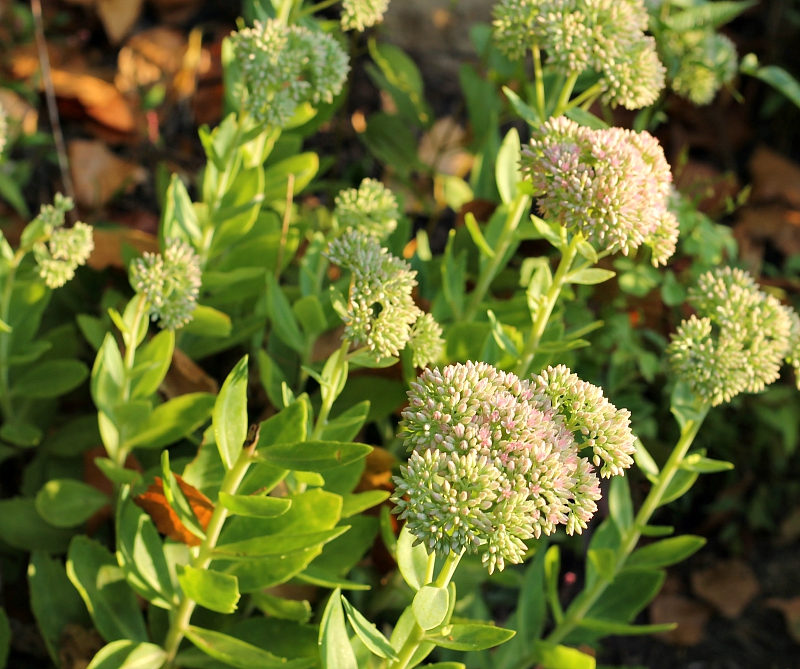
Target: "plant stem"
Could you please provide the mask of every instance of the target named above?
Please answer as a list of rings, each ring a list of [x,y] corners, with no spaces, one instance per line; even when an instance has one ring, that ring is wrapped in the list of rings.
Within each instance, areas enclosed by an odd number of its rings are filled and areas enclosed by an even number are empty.
[[[341,0],[322,0],[322,1],[308,7],[304,9],[299,13],[298,17],[301,18],[315,13],[331,6],[332,6]]]
[[[557,117],[563,114],[568,108],[569,99],[579,75],[577,72],[573,72],[569,76],[563,86],[554,111],[553,116]]]
[[[462,320],[468,321],[474,318],[484,298],[497,274],[514,239],[516,231],[523,216],[530,206],[530,196],[518,192],[508,209],[504,227],[494,249],[495,254],[483,268],[476,286],[471,295]]]
[[[197,603],[189,598],[184,598],[174,615],[164,644],[164,648],[167,654],[167,658],[163,666],[167,669],[174,667],[174,660]],[[212,554],[228,514],[228,510],[220,504],[216,504],[206,531],[206,538],[200,546],[197,555],[191,560],[191,566],[200,569],[207,569],[213,558]],[[242,450],[234,466],[225,474],[220,491],[233,495],[238,489],[252,461],[258,437],[249,447]]]
[[[632,525],[624,531],[617,555],[615,574],[619,573],[631,552],[635,549],[641,535],[642,530],[647,524],[655,511],[661,504],[666,491],[680,467],[703,422],[709,407],[705,404],[698,419],[687,421],[681,433],[680,438],[658,476],[658,482],[654,484],[638,513]],[[591,586],[580,595],[568,610],[562,622],[557,625],[547,638],[548,642],[559,643],[578,625],[598,599],[603,595],[610,582],[598,577]]]
[[[398,659],[390,665],[389,669],[407,669],[409,663],[424,640],[425,632],[418,623],[415,622],[413,627],[398,654]],[[442,588],[446,588],[449,584],[464,552],[458,554],[451,552],[447,557],[436,580],[432,583],[435,587]],[[429,560],[429,568],[428,572],[432,575],[432,571]],[[431,585],[430,579],[425,585]],[[435,552],[433,555],[435,560]]]
[[[542,123],[546,120],[545,110],[546,106],[541,55],[541,51],[539,45],[535,43],[532,48],[533,56],[535,80],[536,106]]]
[[[319,439],[328,419],[333,404],[339,394],[333,391],[341,385],[341,379],[342,375],[347,375],[347,355],[351,341],[344,339],[340,348],[335,354],[339,357],[336,362],[336,366],[330,380],[330,385],[327,392],[323,392],[323,399],[315,425],[314,429],[310,438],[312,440]]]
[[[598,83],[596,83],[578,95],[567,104],[565,108],[565,112],[577,107],[594,98],[602,92],[602,86]]]
[[[527,376],[532,362],[540,343],[548,322],[572,265],[577,254],[577,247],[582,237],[576,235],[569,244],[563,254],[551,285],[546,294],[543,302],[538,311],[519,363],[515,371],[520,378]]]
[[[11,420],[13,411],[9,390],[9,368],[8,361],[12,332],[0,331],[0,408],[6,421]],[[11,302],[14,288],[16,272],[25,254],[23,250],[18,250],[15,254],[6,277],[2,295],[0,299],[0,320],[8,326]]]

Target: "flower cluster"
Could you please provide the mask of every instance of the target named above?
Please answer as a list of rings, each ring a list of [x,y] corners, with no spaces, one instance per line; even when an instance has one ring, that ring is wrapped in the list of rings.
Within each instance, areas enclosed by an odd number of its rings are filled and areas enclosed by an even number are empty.
[[[626,254],[644,244],[651,246],[653,265],[665,264],[675,250],[678,234],[678,222],[667,207],[670,199],[672,175],[660,144],[647,132],[638,133],[620,128],[594,130],[580,125],[564,117],[548,120],[534,132],[529,148],[525,148],[521,165],[523,172],[531,179],[535,191],[540,194],[539,207],[544,216],[558,221],[567,228],[581,232],[601,250]]]
[[[276,20],[270,20],[264,23],[256,21],[252,28],[245,28],[232,34],[231,41],[238,64],[242,72],[242,80],[239,92],[243,109],[258,122],[283,127],[290,121],[299,105],[306,102],[317,104],[321,102],[330,103],[341,90],[349,71],[348,57],[338,42],[330,35],[301,26],[286,26]]]
[[[613,105],[620,104],[631,110],[653,104],[664,86],[665,70],[658,58],[654,39],[644,34],[648,24],[648,14],[642,0],[502,0],[495,7],[494,35],[498,46],[511,58],[520,59],[530,47],[537,45],[547,53],[550,64],[562,75],[580,74],[589,68],[599,73],[605,101]]]
[[[423,368],[439,360],[444,352],[445,344],[442,334],[442,328],[436,321],[432,314],[426,313],[418,318],[412,329],[408,345],[412,352],[412,364],[418,368]]]
[[[358,189],[351,188],[341,191],[335,201],[334,215],[338,226],[341,230],[352,229],[381,238],[388,236],[395,230],[400,213],[395,195],[379,181],[374,179],[364,179]]]
[[[201,284],[201,273],[198,256],[187,242],[167,240],[167,247],[163,254],[145,253],[143,257],[133,262],[131,266],[131,284],[138,293],[144,295],[149,305],[152,320],[158,320],[161,328],[174,330],[182,327],[193,318],[193,312],[196,308]]]
[[[783,305],[774,297],[761,292],[750,275],[739,269],[726,268],[703,274],[688,299],[698,313],[681,323],[667,350],[673,367],[680,379],[688,383],[696,395],[715,406],[728,401],[741,392],[758,392],[778,378],[782,362],[789,357],[794,362],[799,352],[800,330],[795,312]]]
[[[671,31],[664,37],[663,46],[672,76],[671,87],[678,94],[687,98],[696,105],[705,105],[711,102],[720,88],[732,80],[738,69],[738,57],[736,48],[731,40],[710,28],[706,30]]]
[[[399,355],[412,338],[416,340],[414,346],[415,364],[427,364],[442,351],[441,330],[431,318],[414,327],[423,317],[423,313],[414,303],[412,292],[417,283],[416,274],[405,261],[393,256],[373,237],[357,230],[350,230],[331,242],[328,249],[328,256],[332,262],[350,271],[351,277],[346,306],[340,314],[345,322],[344,338],[357,345],[367,346],[377,359]]]
[[[367,28],[381,22],[388,8],[389,0],[343,0],[342,5],[341,25],[343,30],[357,30],[362,32]]]
[[[72,228],[64,228],[66,212],[71,210],[74,206],[71,199],[57,193],[53,205],[42,205],[39,216],[28,226],[28,230],[36,230],[36,238],[32,246],[40,276],[45,282],[47,286],[53,289],[61,287],[74,277],[77,267],[85,264],[94,248],[93,226],[77,221]]]
[[[479,550],[490,572],[521,561],[526,549],[523,540],[554,532],[558,524],[565,524],[568,533],[582,532],[595,511],[600,494],[599,480],[590,461],[578,453],[583,448],[593,448],[595,461],[604,460],[603,474],[620,473],[632,463],[633,437],[628,426],[628,412],[618,411],[602,397],[602,390],[581,381],[565,367],[551,368],[530,382],[481,362],[469,362],[438,369],[426,369],[412,386],[402,423],[406,446],[413,450],[407,466],[401,467],[393,499],[410,532],[431,552],[443,553]]]

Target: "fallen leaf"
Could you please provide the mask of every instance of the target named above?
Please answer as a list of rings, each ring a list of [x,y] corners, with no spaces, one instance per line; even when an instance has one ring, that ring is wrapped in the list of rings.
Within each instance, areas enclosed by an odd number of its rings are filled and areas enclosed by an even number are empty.
[[[366,456],[366,466],[361,478],[354,491],[359,492],[378,489],[393,489],[392,478],[393,468],[397,462],[396,458],[388,451],[380,447],[374,447],[372,451]]]
[[[115,45],[120,43],[131,30],[140,16],[143,0],[97,0],[96,9],[110,42]]]
[[[13,121],[25,135],[30,135],[37,131],[38,123],[38,111],[25,99],[13,91],[7,88],[2,88],[0,91],[0,104],[6,113],[9,119]],[[12,125],[10,130],[14,131],[14,125]]]
[[[683,646],[694,646],[701,642],[704,635],[706,625],[711,615],[709,607],[680,594],[662,593],[657,596],[650,605],[650,624],[659,624],[678,623],[677,627],[670,631],[656,635],[669,644]]]
[[[740,210],[733,231],[740,250],[740,257],[754,274],[759,275],[765,249],[768,245],[787,256],[800,254],[800,213],[779,204],[767,205],[769,206],[747,207]]]
[[[87,262],[88,266],[98,271],[111,267],[127,269],[122,257],[122,245],[130,245],[142,253],[147,252],[159,252],[159,246],[157,236],[142,231],[125,228],[104,229],[95,227],[93,232],[94,238],[94,249]]]
[[[751,202],[768,202],[781,201],[796,208],[800,208],[800,166],[776,152],[764,146],[759,146],[752,155],[749,166],[752,180],[752,189],[750,197]]]
[[[70,623],[64,627],[61,637],[58,652],[61,669],[86,669],[94,657],[106,643],[95,629],[87,629],[78,624]]]
[[[159,389],[167,399],[194,392],[205,392],[217,394],[219,388],[218,383],[188,356],[181,350],[175,347],[171,364],[166,376]]]
[[[92,210],[100,208],[108,202],[119,192],[147,180],[147,172],[142,166],[121,159],[111,152],[103,142],[87,140],[73,140],[68,143],[68,154],[77,202],[81,206]]]
[[[151,0],[150,4],[154,6],[162,22],[166,22],[175,25],[182,24],[189,20],[196,13],[202,0]]]
[[[201,540],[193,534],[182,524],[174,510],[170,506],[164,494],[162,481],[161,477],[155,477],[155,483],[150,485],[145,493],[135,496],[133,501],[148,513],[161,533],[175,540],[190,546],[196,546],[201,544]],[[201,527],[205,530],[209,524],[214,507],[211,501],[199,490],[185,482],[180,476],[176,474],[176,479],[180,488],[190,505]]]
[[[418,150],[419,159],[437,172],[449,175],[464,177],[470,170],[475,158],[463,148],[466,142],[466,132],[453,117],[445,117],[437,121],[431,129],[422,136]]]
[[[71,63],[69,69],[57,66],[57,59],[53,59],[51,73],[51,77],[56,97],[62,100],[73,100],[78,103],[79,109],[94,120],[118,132],[130,133],[136,130],[136,121],[134,112],[130,104],[113,84],[85,71],[79,67],[79,63]],[[39,73],[39,61],[35,51],[20,49],[13,54],[12,63],[12,73],[15,78],[26,79]],[[43,82],[39,81],[39,87],[43,91]]]
[[[800,597],[796,597],[791,599],[769,598],[765,603],[768,607],[781,611],[785,618],[788,632],[797,643],[800,643]]]
[[[713,606],[719,613],[728,618],[737,618],[760,591],[760,585],[751,567],[741,559],[734,559],[720,562],[707,569],[693,572],[691,576],[692,591]]]

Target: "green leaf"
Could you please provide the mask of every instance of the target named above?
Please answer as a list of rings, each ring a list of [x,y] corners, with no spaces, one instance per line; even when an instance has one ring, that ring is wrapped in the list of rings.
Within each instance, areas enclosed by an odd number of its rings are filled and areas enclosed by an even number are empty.
[[[664,572],[660,570],[641,570],[637,569],[624,571],[614,582],[607,587],[604,594],[591,608],[588,613],[589,617],[601,620],[611,620],[629,622],[652,600],[662,587],[665,576]]]
[[[142,477],[140,473],[134,470],[125,468],[120,466],[115,462],[109,458],[97,457],[94,462],[101,471],[109,480],[118,485],[130,484],[134,484],[140,481]]]
[[[370,54],[380,69],[380,73],[370,66],[366,67],[371,77],[380,88],[386,90],[393,98],[400,114],[409,121],[425,128],[432,122],[432,112],[425,101],[422,76],[414,61],[399,47],[370,39],[368,43]]]
[[[203,528],[190,504],[184,495],[173,473],[171,472],[169,460],[169,451],[164,450],[161,457],[162,473],[162,488],[166,499],[169,505],[177,515],[179,520],[193,535],[202,540],[207,539]]]
[[[48,482],[41,488],[36,497],[36,508],[39,513],[47,522],[56,527],[64,528],[75,527],[82,524],[98,511],[110,503],[109,497],[97,489],[82,482],[71,479],[56,479]]]
[[[330,589],[339,588],[346,590],[369,590],[371,586],[361,583],[357,583],[341,577],[316,567],[308,567],[301,573],[296,576],[296,580],[308,584]]]
[[[652,483],[655,483],[659,474],[659,468],[650,454],[645,447],[641,440],[637,438],[635,444],[635,451],[633,455],[635,461],[637,465]]]
[[[579,254],[593,264],[596,264],[598,261],[598,257],[596,251],[592,245],[586,240],[583,240],[578,243],[577,248]]]
[[[265,202],[272,202],[278,200],[285,201],[288,187],[288,174],[294,174],[293,194],[297,195],[310,183],[319,170],[319,158],[316,153],[306,152],[285,159],[267,168],[264,173],[265,192],[263,197]]]
[[[415,591],[419,591],[427,581],[428,554],[422,542],[414,545],[416,539],[404,525],[397,541],[397,557],[398,567],[406,583]]]
[[[427,640],[439,646],[453,650],[466,651],[478,651],[488,649],[499,645],[512,638],[516,633],[512,630],[502,628],[487,624],[475,623],[458,624],[448,625],[441,629],[440,635],[426,636]]]
[[[531,215],[531,220],[536,231],[540,236],[556,248],[561,249],[563,245],[561,237],[557,231],[561,226],[557,224],[551,224],[535,215]]]
[[[503,204],[510,205],[517,195],[517,183],[523,180],[519,168],[521,149],[520,137],[516,129],[512,127],[506,135],[498,153],[496,161],[496,182]]]
[[[267,285],[268,307],[271,324],[275,332],[282,342],[297,352],[303,354],[306,340],[301,331],[294,313],[284,293],[273,276],[268,273],[267,278]]]
[[[528,105],[512,90],[504,86],[502,90],[511,105],[520,117],[532,127],[537,127],[542,123],[536,110]]]
[[[89,371],[85,364],[77,360],[48,360],[37,365],[26,372],[12,384],[12,394],[29,399],[40,399],[58,397],[78,387],[89,375]]]
[[[323,669],[358,669],[357,663],[345,625],[345,618],[342,603],[341,590],[337,588],[331,595],[323,613],[320,624],[319,635],[320,655]]]
[[[225,492],[220,492],[218,502],[229,511],[231,515],[254,517],[271,518],[279,516],[288,511],[291,506],[291,500],[282,498],[264,496],[232,495]]]
[[[327,319],[320,300],[316,295],[307,295],[295,301],[292,307],[292,309],[307,337],[311,338],[328,329]]]
[[[592,566],[596,574],[606,581],[611,582],[616,578],[616,555],[615,551],[609,548],[598,548],[596,549],[589,549],[588,554],[588,559]]]
[[[205,305],[198,305],[192,313],[192,319],[182,329],[182,333],[191,334],[204,337],[221,338],[226,338],[230,336],[232,332],[232,322],[230,316],[223,312]],[[204,276],[204,288],[205,286],[205,274]]]
[[[492,310],[488,310],[487,315],[492,328],[492,334],[498,346],[505,352],[515,359],[519,359],[520,355],[516,345],[512,339],[506,333],[503,324],[499,322],[497,318]]]
[[[545,592],[545,565],[546,543],[540,540],[533,560],[526,569],[517,604],[517,619],[516,628],[518,633],[511,643],[519,644],[522,655],[526,656],[531,653],[534,641],[541,637],[546,620],[547,614]]]
[[[172,361],[175,343],[175,331],[167,329],[162,331],[136,352],[136,358],[131,377],[131,399],[148,398],[156,392],[164,379]]]
[[[472,212],[467,212],[465,216],[465,224],[472,239],[481,254],[488,258],[493,258],[495,254],[494,250],[490,247],[483,234]]]
[[[315,532],[261,536],[236,542],[219,545],[213,552],[215,559],[222,560],[245,560],[264,557],[283,555],[308,548],[322,545],[347,531],[348,526],[341,526],[332,529]]]
[[[758,67],[758,63],[753,54],[749,54],[741,61],[741,71],[747,74],[757,78],[771,86],[782,94],[792,102],[795,106],[800,107],[800,84],[791,74],[781,67],[773,65]]]
[[[341,600],[348,619],[356,634],[370,651],[376,655],[385,659],[394,660],[398,659],[393,647],[383,634],[379,632],[375,625],[368,620],[342,595]]]
[[[596,659],[576,649],[561,645],[554,644],[543,641],[539,641],[535,643],[534,658],[534,662],[539,665],[544,669],[595,669],[596,665]]]
[[[647,525],[640,528],[641,536],[654,537],[659,537],[668,536],[674,533],[675,528],[671,526],[663,526]]]
[[[312,614],[312,610],[309,602],[304,600],[300,601],[286,599],[268,594],[267,592],[258,591],[250,594],[250,599],[252,603],[268,616],[286,620],[290,620],[302,623],[307,623],[310,619]]]
[[[67,575],[82,597],[98,631],[106,641],[125,640],[147,642],[148,636],[143,617],[135,596],[128,585],[115,557],[99,543],[84,536],[76,536],[71,542],[67,559]]]
[[[635,625],[605,620],[600,620],[592,618],[582,618],[578,624],[579,626],[602,635],[627,636],[654,634],[671,631],[677,627],[677,623],[658,624],[650,625]]]
[[[423,585],[415,595],[412,604],[412,610],[419,625],[425,630],[430,630],[436,628],[444,622],[449,608],[449,594],[447,588]]]
[[[136,448],[159,449],[174,443],[202,426],[211,415],[216,397],[208,393],[188,393],[174,398],[156,407],[137,433],[126,442],[126,448]]]
[[[316,441],[306,441],[293,444],[278,444],[265,448],[259,449],[258,454],[261,459],[276,466],[291,470],[321,472],[362,459],[372,451],[372,447],[365,444],[350,442]]]
[[[612,478],[608,499],[609,505],[610,515],[621,531],[627,531],[633,524],[634,516],[633,511],[633,507],[628,480],[628,478],[621,476],[616,476]]]
[[[569,273],[565,280],[574,284],[585,285],[594,285],[602,283],[616,276],[616,272],[609,270],[597,268],[585,268]]]
[[[315,665],[314,659],[300,659],[288,660],[274,655],[253,645],[222,633],[189,625],[186,631],[186,637],[199,649],[211,657],[237,669],[309,669]]]
[[[180,239],[195,247],[202,243],[202,234],[198,218],[191,200],[183,183],[177,175],[173,174],[166,196],[160,229],[162,239]]]
[[[544,569],[546,592],[551,609],[558,622],[563,616],[562,610],[559,597],[558,586],[560,571],[560,549],[556,544],[547,549],[544,559]]]
[[[699,475],[698,472],[688,471],[680,468],[675,474],[666,489],[660,501],[659,506],[665,505],[677,499],[685,494],[693,486]]]
[[[371,490],[359,493],[343,495],[343,499],[342,518],[348,518],[380,504],[390,497],[391,492],[383,490]]]
[[[293,444],[304,441],[307,433],[308,409],[304,401],[297,401],[287,407],[280,412],[261,423],[260,438],[258,443],[259,447],[270,447],[281,444]]]
[[[443,260],[441,264],[442,280],[442,289],[446,300],[458,320],[463,312],[463,308],[466,274],[466,254],[462,252],[456,257],[454,252],[455,236],[455,230],[450,230]]]
[[[193,600],[207,609],[221,613],[231,613],[235,611],[240,597],[237,577],[216,571],[188,566],[179,568],[178,580],[185,596]]]
[[[724,471],[729,471],[734,469],[734,464],[726,461],[716,460],[707,458],[698,453],[693,453],[684,458],[680,465],[681,469],[702,474],[723,472]]]
[[[724,0],[720,1],[698,4],[666,18],[663,22],[675,32],[682,33],[691,30],[698,30],[707,26],[715,28],[723,25],[729,22],[751,7],[757,4],[757,0],[731,1]]]
[[[48,524],[40,515],[36,509],[34,499],[28,498],[17,497],[0,501],[0,540],[11,546],[27,551],[42,550],[49,552],[64,552],[67,547],[74,532],[68,529],[56,528]]]
[[[54,663],[58,666],[62,640],[65,627],[70,624],[77,624],[88,628],[92,623],[81,596],[69,580],[61,561],[50,557],[44,551],[34,551],[27,569],[31,608],[43,640]]]
[[[706,544],[706,538],[690,535],[683,535],[662,540],[648,545],[633,552],[626,561],[625,567],[635,567],[658,568],[667,567],[683,561],[692,555]]]
[[[228,469],[232,468],[241,454],[248,430],[247,407],[248,356],[244,356],[237,364],[226,379],[219,393],[213,409],[213,422],[215,438],[222,460]]]
[[[366,130],[359,135],[372,153],[385,164],[390,164],[403,180],[422,165],[417,156],[417,142],[409,127],[400,117],[378,112],[368,117]]]
[[[167,655],[161,647],[151,643],[137,643],[127,640],[119,640],[108,644],[95,655],[87,669],[158,669],[163,665]]]
[[[371,404],[369,400],[363,400],[348,409],[335,418],[327,422],[322,431],[321,438],[326,441],[352,441],[358,434],[365,423],[370,411]]]
[[[596,130],[608,129],[609,125],[607,123],[590,112],[578,107],[574,107],[565,113],[566,116],[580,125]]]
[[[37,446],[41,441],[43,435],[42,430],[35,426],[28,423],[20,422],[5,422],[0,429],[0,438],[7,442],[24,448],[25,447]],[[11,420],[15,420],[12,416]]]

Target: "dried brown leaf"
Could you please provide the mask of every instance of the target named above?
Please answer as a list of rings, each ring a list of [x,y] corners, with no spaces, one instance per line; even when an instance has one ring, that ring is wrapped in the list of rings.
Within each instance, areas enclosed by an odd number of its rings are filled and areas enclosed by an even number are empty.
[[[98,271],[111,267],[126,269],[122,256],[122,245],[129,245],[141,252],[158,252],[159,248],[158,239],[152,234],[128,228],[104,229],[94,228],[94,241],[95,247],[87,262],[88,266]]]
[[[676,629],[657,635],[669,644],[683,646],[694,646],[701,642],[704,635],[706,625],[712,614],[708,606],[679,594],[668,594],[662,593],[657,596],[650,605],[650,623],[655,624],[678,623]]]
[[[692,573],[691,582],[693,592],[713,606],[719,613],[728,618],[737,618],[760,591],[760,585],[751,567],[740,558],[720,562],[706,569]]]
[[[192,546],[200,545],[201,540],[193,534],[185,527],[169,504],[164,494],[162,479],[156,476],[155,483],[150,485],[145,493],[136,496],[133,501],[148,513],[161,533],[176,541]],[[178,485],[189,503],[201,527],[205,530],[209,523],[215,506],[201,491],[185,482],[179,475],[175,475]]]
[[[103,142],[86,140],[71,140],[67,147],[77,202],[82,208],[97,209],[105,205],[118,193],[146,180],[147,172],[142,166],[121,159],[109,150]]]

